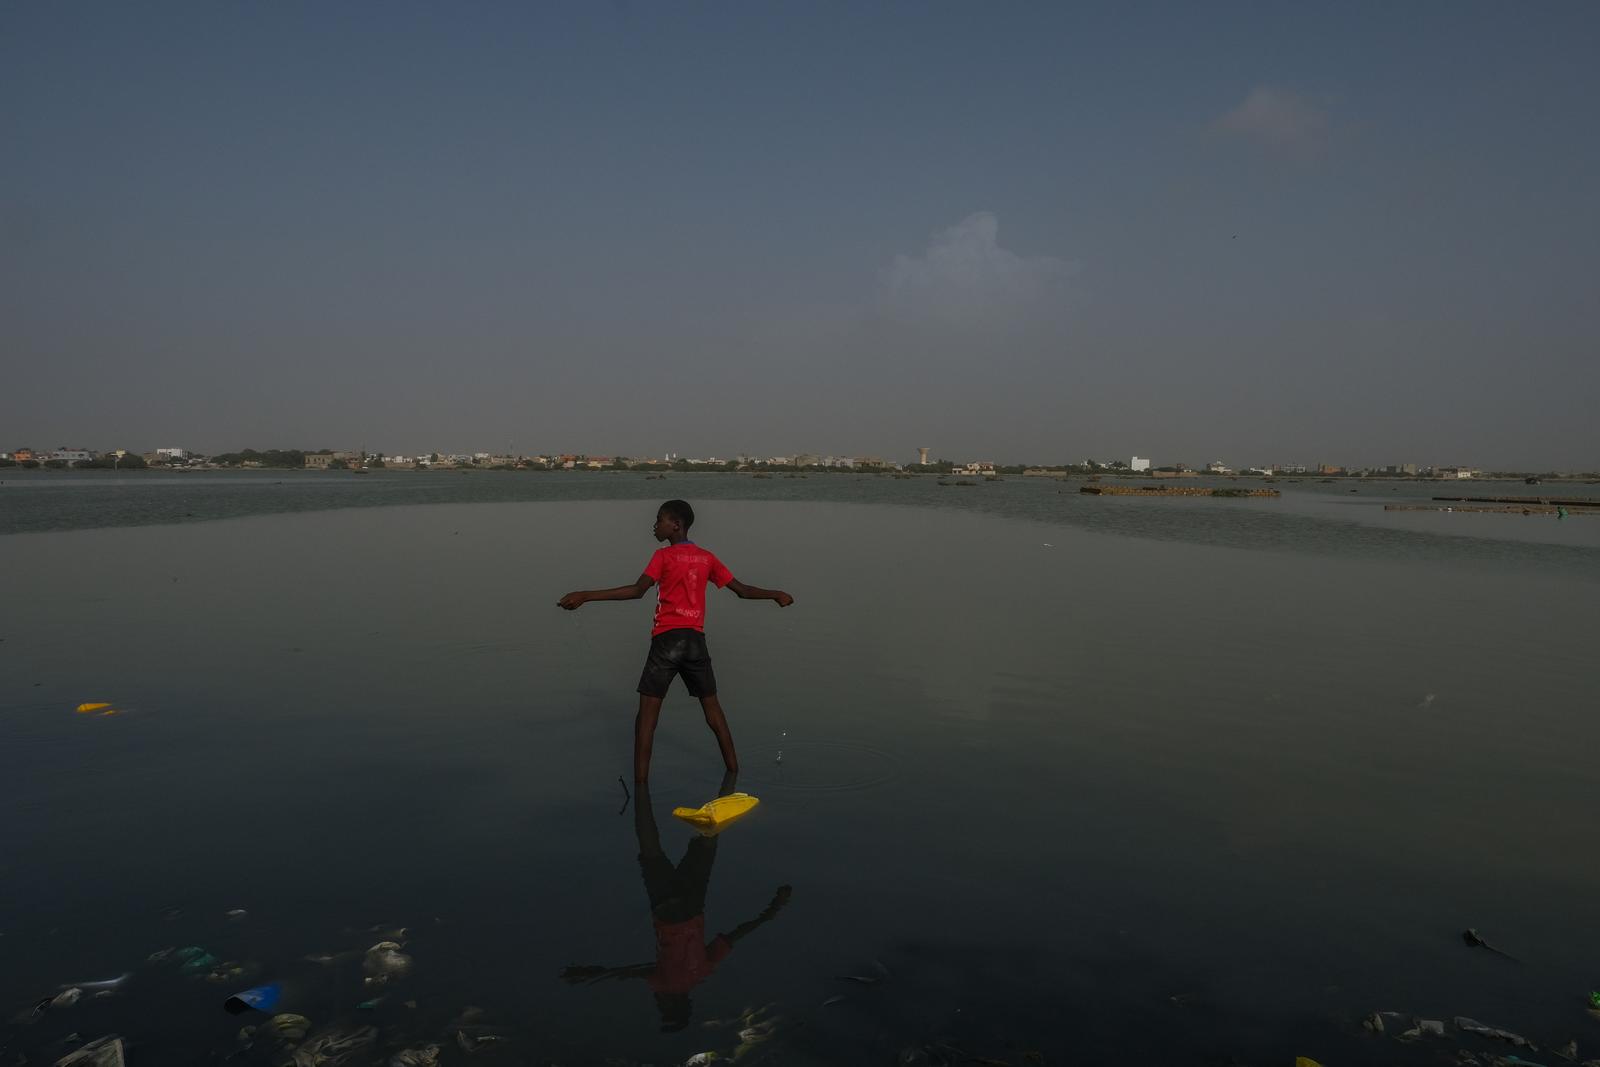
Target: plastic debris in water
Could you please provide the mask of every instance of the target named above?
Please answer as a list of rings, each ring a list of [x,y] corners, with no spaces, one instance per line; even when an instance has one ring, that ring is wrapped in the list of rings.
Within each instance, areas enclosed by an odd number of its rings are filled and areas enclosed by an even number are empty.
[[[359,1050],[375,1043],[379,1034],[374,1026],[360,1026],[326,1029],[313,1036],[295,1052],[293,1062],[296,1067],[321,1067],[343,1063]]]
[[[227,998],[224,1004],[225,1009],[234,1014],[253,1009],[263,1012],[273,1012],[282,997],[283,988],[281,983],[274,982],[242,991]]]
[[[437,1067],[439,1062],[440,1048],[436,1045],[428,1045],[417,1049],[405,1049],[398,1052],[389,1060],[389,1067]]]
[[[409,974],[412,964],[412,958],[400,951],[400,945],[393,941],[383,941],[374,945],[366,951],[363,960],[363,969],[366,975],[365,983],[369,985],[381,985]]]
[[[458,1029],[456,1033],[457,1044],[461,1049],[469,1054],[474,1054],[503,1040],[500,1035],[481,1033],[468,1034],[465,1029]]]
[[[1481,937],[1475,928],[1469,928],[1462,933],[1463,942],[1469,947],[1480,947],[1489,952],[1515,962],[1521,962],[1517,958],[1489,943]]]
[[[112,707],[111,703],[101,702],[88,702],[77,705],[76,713],[84,714],[103,711]]]
[[[695,1054],[684,1061],[683,1067],[704,1067],[720,1058],[717,1052],[713,1051],[707,1051]]]
[[[245,908],[235,908],[227,911],[225,914],[228,919],[235,921],[241,920],[249,915]]]
[[[1472,1019],[1464,1017],[1456,1017],[1454,1021],[1457,1028],[1465,1032],[1475,1034],[1482,1037],[1505,1041],[1515,1046],[1536,1050],[1536,1046],[1526,1038],[1500,1028],[1492,1027]]]
[[[182,974],[196,974],[206,970],[222,962],[219,958],[202,950],[200,954],[188,958],[179,969]]]
[[[704,833],[715,833],[754,808],[759,802],[758,798],[741,792],[735,792],[715,799],[697,808],[675,807],[672,814],[698,828]]]
[[[284,1013],[273,1016],[269,1021],[269,1025],[276,1036],[283,1041],[290,1042],[298,1041],[304,1038],[310,1029],[310,1020],[302,1015],[290,1013]]]
[[[123,1046],[120,1037],[113,1035],[107,1035],[85,1045],[76,1051],[56,1061],[56,1067],[124,1067],[125,1063]]]

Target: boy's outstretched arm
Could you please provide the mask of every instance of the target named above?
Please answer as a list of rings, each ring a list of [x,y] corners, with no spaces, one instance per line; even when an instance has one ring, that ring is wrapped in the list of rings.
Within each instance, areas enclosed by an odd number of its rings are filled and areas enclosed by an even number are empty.
[[[791,886],[785,885],[779,887],[771,901],[756,918],[742,923],[733,930],[723,934],[732,944],[736,942],[776,916],[778,912],[788,901],[791,895]]]
[[[590,601],[632,600],[642,598],[655,583],[649,576],[641,574],[634,584],[599,590],[574,591],[563,596],[558,602],[558,606],[567,610],[575,610]]]
[[[728,582],[727,587],[742,599],[763,599],[776,601],[780,607],[788,607],[794,602],[794,598],[784,591],[762,588],[749,585],[734,579]]]
[[[651,963],[638,964],[611,968],[595,965],[570,965],[562,971],[561,978],[569,983],[593,982],[613,978],[625,978],[648,977],[656,971],[656,965]]]

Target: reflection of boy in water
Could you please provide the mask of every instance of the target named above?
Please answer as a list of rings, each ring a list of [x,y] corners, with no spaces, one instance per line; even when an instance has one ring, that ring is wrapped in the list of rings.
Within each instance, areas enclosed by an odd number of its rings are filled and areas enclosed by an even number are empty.
[[[654,995],[664,1031],[683,1030],[693,1013],[689,992],[712,973],[738,940],[775,916],[790,897],[790,886],[780,886],[765,909],[755,918],[713,938],[708,944],[705,939],[705,901],[719,837],[695,835],[681,860],[675,868],[662,849],[647,787],[640,785],[635,800],[635,827],[639,848],[639,864],[650,903],[656,940],[656,963],[609,968],[594,966],[569,966],[561,976],[569,982],[594,981],[609,978],[645,978]],[[723,780],[722,796],[732,791],[734,779],[731,774]]]

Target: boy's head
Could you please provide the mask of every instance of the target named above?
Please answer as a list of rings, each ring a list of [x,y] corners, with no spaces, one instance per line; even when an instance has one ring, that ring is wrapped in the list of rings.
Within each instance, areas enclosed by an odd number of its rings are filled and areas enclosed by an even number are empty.
[[[692,1001],[687,993],[676,993],[656,992],[654,997],[661,1020],[660,1031],[666,1033],[677,1032],[686,1028],[692,1017]]]
[[[686,538],[695,518],[692,508],[686,501],[679,499],[665,501],[659,508],[653,532],[657,541],[668,540],[675,534]]]

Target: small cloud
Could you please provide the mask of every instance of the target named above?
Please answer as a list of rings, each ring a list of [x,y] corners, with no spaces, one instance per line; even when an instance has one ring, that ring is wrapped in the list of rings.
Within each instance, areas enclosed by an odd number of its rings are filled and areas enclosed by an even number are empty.
[[[979,323],[1028,316],[1059,307],[1070,278],[1076,273],[1077,265],[1051,256],[1023,257],[998,245],[998,219],[992,212],[978,212],[932,237],[923,256],[898,255],[881,276],[885,307],[897,318],[923,321]]]
[[[1221,133],[1244,138],[1291,155],[1304,158],[1319,154],[1328,148],[1333,134],[1333,123],[1326,109],[1301,96],[1285,90],[1259,85],[1250,91],[1243,101],[1212,122],[1212,128]]]

